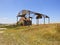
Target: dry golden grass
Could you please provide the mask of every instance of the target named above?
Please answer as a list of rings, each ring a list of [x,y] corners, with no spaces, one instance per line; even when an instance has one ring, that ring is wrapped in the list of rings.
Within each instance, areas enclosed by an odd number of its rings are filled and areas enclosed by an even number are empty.
[[[11,27],[7,27],[6,26],[7,30],[3,30],[4,32],[5,33],[0,33],[0,45],[60,45],[60,31],[59,33],[60,29],[60,24],[48,24],[42,25],[42,24],[38,26],[32,25],[34,26],[23,26]]]

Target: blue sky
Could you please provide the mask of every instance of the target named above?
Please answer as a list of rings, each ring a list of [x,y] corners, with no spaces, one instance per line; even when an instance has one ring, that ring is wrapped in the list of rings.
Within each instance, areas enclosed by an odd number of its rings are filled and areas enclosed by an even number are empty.
[[[24,10],[22,9],[27,9],[32,11],[37,12],[48,15],[50,17],[51,21],[51,23],[56,22],[54,23],[58,22],[59,24],[60,20],[60,0],[0,0],[0,23],[15,23],[16,21],[16,17],[19,11]],[[33,23],[35,23],[36,19],[33,19]],[[41,19],[40,22],[41,24],[43,21],[43,19]]]

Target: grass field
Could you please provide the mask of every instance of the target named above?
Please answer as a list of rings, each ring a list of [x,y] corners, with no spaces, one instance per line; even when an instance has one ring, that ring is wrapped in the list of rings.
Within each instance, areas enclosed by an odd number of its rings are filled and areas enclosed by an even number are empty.
[[[4,30],[0,30],[0,45],[60,45],[60,24],[46,24],[44,25],[43,24],[36,26],[37,25],[27,26],[1,26],[3,27],[0,26],[2,28],[8,28]]]

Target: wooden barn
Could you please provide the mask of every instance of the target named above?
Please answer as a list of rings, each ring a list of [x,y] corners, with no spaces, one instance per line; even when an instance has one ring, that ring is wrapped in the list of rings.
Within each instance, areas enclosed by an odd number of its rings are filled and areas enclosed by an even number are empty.
[[[22,11],[18,13],[17,18],[17,25],[28,26],[28,25],[32,25],[32,18],[35,16],[36,16],[36,21],[37,19],[36,24],[39,24],[39,19],[40,19],[44,18],[44,25],[45,23],[45,18],[49,18],[48,19],[48,23],[50,23],[50,17],[46,15],[39,13],[28,10],[22,10]],[[31,14],[35,15],[34,16],[31,17]],[[18,18],[18,17],[20,17],[19,21]]]

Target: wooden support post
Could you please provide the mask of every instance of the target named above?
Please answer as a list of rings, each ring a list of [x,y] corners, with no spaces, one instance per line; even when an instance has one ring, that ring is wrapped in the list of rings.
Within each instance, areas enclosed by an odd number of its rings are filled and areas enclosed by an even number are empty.
[[[30,17],[30,11],[29,13],[29,19]]]
[[[50,22],[50,18],[48,18],[48,25]]]
[[[44,18],[44,25],[45,23],[45,16]]]
[[[18,24],[18,16],[17,18],[17,26]]]
[[[36,24],[39,25],[39,19],[36,19]]]
[[[29,10],[29,18],[31,21],[31,26],[32,24],[32,17],[30,17],[30,13],[31,13]]]

